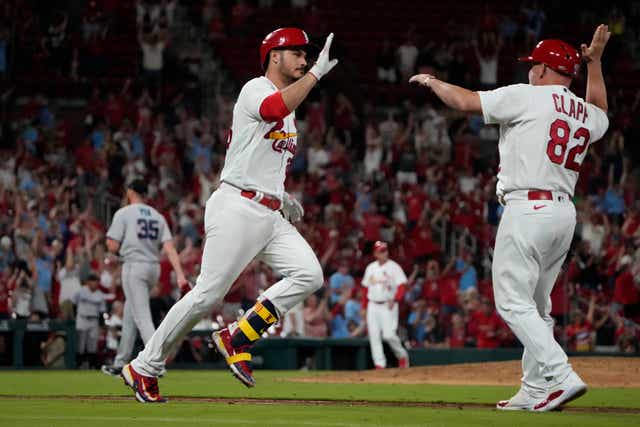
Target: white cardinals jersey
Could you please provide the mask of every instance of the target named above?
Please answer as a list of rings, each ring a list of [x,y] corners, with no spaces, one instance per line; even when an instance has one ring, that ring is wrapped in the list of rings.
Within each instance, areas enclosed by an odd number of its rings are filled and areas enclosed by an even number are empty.
[[[511,191],[533,189],[561,191],[573,196],[575,185],[578,179],[580,167],[586,155],[589,144],[601,139],[608,127],[608,118],[604,111],[578,97],[567,88],[560,85],[535,86],[527,84],[516,84],[489,91],[479,91],[485,124],[500,124],[500,137],[499,144],[500,166],[498,176],[497,193],[499,197]]]
[[[376,261],[370,263],[365,270],[364,276],[361,284],[367,288],[367,296],[369,301],[378,302],[386,302],[394,299],[395,294],[399,285],[407,283],[407,277],[399,264],[392,260],[387,260],[383,265]]]
[[[260,113],[260,107],[264,99],[278,90],[270,80],[263,76],[248,81],[241,90],[233,110],[232,127],[227,141],[228,147],[224,165],[221,175],[221,180],[242,189],[259,191],[277,198],[281,200],[284,192],[284,184],[287,168],[296,151],[297,133],[294,111],[283,119],[276,122],[265,122]]]

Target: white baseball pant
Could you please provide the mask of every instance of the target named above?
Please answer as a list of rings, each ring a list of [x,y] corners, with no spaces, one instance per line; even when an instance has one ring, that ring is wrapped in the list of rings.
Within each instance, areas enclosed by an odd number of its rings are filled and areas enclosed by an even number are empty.
[[[283,277],[263,294],[263,298],[271,300],[281,316],[323,285],[323,272],[316,255],[297,229],[283,218],[279,211],[274,211],[256,202],[242,197],[239,189],[223,183],[208,200],[205,209],[205,223],[206,237],[199,276],[193,289],[174,305],[142,351],[132,363],[134,369],[144,375],[157,376],[162,372],[167,355],[181,343],[183,338],[204,315],[209,314],[213,305],[223,299],[232,284],[252,259],[258,257]]]
[[[150,292],[157,283],[160,275],[160,267],[158,263],[133,262],[124,262],[122,269],[122,283],[125,299],[121,336],[116,357],[113,364],[118,367],[124,366],[131,358],[138,331],[145,346],[155,331],[150,308]]]
[[[553,377],[554,382],[563,380],[572,370],[565,352],[554,338],[553,330],[554,322],[551,316],[551,293],[570,246],[576,223],[576,208],[566,194],[554,192],[554,200],[528,200],[525,190],[506,194],[506,206],[497,232],[492,269],[494,295],[497,310],[525,348],[522,361],[522,388],[533,395],[539,395],[546,392],[548,383]]]
[[[408,354],[402,345],[401,341],[397,333],[399,312],[399,308],[397,303],[390,309],[387,302],[381,303],[377,303],[369,301],[367,307],[367,325],[373,362],[377,366],[382,367],[386,367],[386,359],[384,353],[382,340],[388,343],[393,353],[398,359],[407,358]]]

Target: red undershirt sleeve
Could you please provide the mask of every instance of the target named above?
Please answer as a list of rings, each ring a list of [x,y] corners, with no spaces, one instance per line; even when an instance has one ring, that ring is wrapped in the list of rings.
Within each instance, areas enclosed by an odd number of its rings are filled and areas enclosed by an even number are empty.
[[[394,300],[398,302],[402,302],[404,300],[404,296],[406,291],[406,285],[404,284],[402,284],[398,286],[398,287],[394,297]]]
[[[364,308],[366,309],[368,305],[368,288],[366,287],[362,287],[362,293],[361,302],[362,308]]]
[[[268,122],[272,122],[280,120],[286,117],[291,113],[288,109],[283,99],[281,92],[277,91],[264,99],[260,106],[259,112],[262,119]]]

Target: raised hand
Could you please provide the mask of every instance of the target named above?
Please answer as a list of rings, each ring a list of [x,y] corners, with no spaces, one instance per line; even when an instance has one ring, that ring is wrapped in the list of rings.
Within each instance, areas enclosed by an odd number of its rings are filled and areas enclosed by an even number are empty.
[[[311,73],[319,80],[332,69],[337,65],[338,61],[337,59],[329,60],[329,54],[334,35],[332,32],[326,39],[325,43],[323,48],[319,54],[316,62],[309,71]]]
[[[587,44],[581,44],[582,56],[586,62],[600,61],[605,47],[611,35],[611,31],[608,31],[608,26],[604,24],[600,24],[596,29],[593,36],[591,43],[587,48]]]

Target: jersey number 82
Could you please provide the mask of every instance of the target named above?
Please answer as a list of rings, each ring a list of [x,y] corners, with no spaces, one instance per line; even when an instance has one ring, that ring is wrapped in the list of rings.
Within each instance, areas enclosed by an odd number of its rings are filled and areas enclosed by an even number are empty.
[[[576,160],[576,157],[584,152],[588,146],[590,138],[590,131],[582,126],[573,133],[573,139],[579,141],[578,144],[571,148],[565,158],[568,143],[571,136],[571,130],[567,121],[560,119],[556,119],[551,125],[549,132],[550,139],[547,146],[547,155],[552,162],[560,165],[564,164],[564,167],[578,173],[583,159]]]

